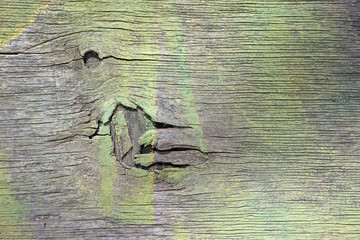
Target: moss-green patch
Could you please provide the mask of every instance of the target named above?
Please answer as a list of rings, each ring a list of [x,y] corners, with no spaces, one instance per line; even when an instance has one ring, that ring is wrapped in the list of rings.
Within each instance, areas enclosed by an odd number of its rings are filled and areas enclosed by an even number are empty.
[[[154,154],[152,153],[148,153],[150,154],[142,154],[136,155],[134,160],[135,164],[138,164],[144,167],[148,167],[154,163],[155,163]]]
[[[85,3],[76,1],[66,1],[64,9],[69,15],[70,25],[77,25],[77,31],[82,31],[85,33],[79,33],[79,39],[87,39],[78,42],[81,55],[88,51],[92,50],[98,53],[100,58],[104,58],[98,68],[94,69],[84,69],[83,72],[87,80],[88,87],[96,90],[99,95],[98,106],[95,110],[105,124],[108,120],[116,106],[119,104],[132,108],[139,106],[153,119],[156,119],[157,106],[156,105],[156,86],[159,51],[159,45],[155,34],[150,34],[157,31],[158,23],[156,17],[150,18],[145,14],[137,14],[145,11],[156,13],[156,10],[152,9],[152,5],[140,0],[132,1],[127,0],[93,1],[90,0]],[[132,61],[126,61],[121,59],[134,60]]]
[[[154,181],[155,177],[154,173],[149,173],[144,170],[134,168],[129,170],[126,170],[124,174],[119,177],[116,196],[117,196],[116,203],[115,207],[113,212],[115,217],[123,222],[131,224],[154,224],[154,193],[153,195],[154,187]],[[118,184],[121,180],[122,184]]]
[[[157,10],[152,8],[152,5],[145,1],[137,0],[133,1],[127,0],[90,0],[85,3],[81,1],[65,1],[63,6],[68,22],[68,26],[76,26],[76,31],[81,32],[76,43],[79,47],[79,51],[82,55],[87,51],[92,50],[98,53],[102,60],[100,65],[94,69],[83,68],[81,73],[87,81],[87,88],[97,93],[98,100],[93,113],[96,119],[101,120],[104,124],[108,122],[119,104],[134,109],[140,107],[151,119],[156,119],[157,108],[156,103],[157,74],[159,53],[159,46],[157,36],[154,32],[158,31],[158,19],[147,13],[157,14]],[[154,198],[153,194],[154,180],[153,174],[149,174],[144,170],[126,169],[113,158],[113,145],[109,136],[97,136],[92,139],[100,150],[97,158],[101,165],[100,176],[100,189],[98,193],[98,199],[99,205],[106,215],[122,222],[137,224],[152,224],[154,220]],[[151,130],[151,125],[146,128]],[[128,61],[122,59],[133,60]]]
[[[101,169],[100,170],[100,189],[98,195],[98,199],[100,208],[107,214],[112,214],[114,205],[115,185],[117,177],[117,165],[115,157],[112,156],[113,152],[113,143],[110,137],[105,136],[103,137],[98,137],[94,138],[99,146],[99,153],[98,158],[100,162]]]
[[[149,130],[144,133],[140,138],[138,142],[140,145],[147,146],[151,146],[153,147],[155,143],[155,138],[157,134],[157,132],[154,128],[153,130]]]
[[[253,135],[258,135],[261,143],[256,149],[253,157],[244,157],[243,161],[254,162],[250,165],[259,180],[252,185],[254,198],[259,200],[250,203],[261,219],[257,228],[268,232],[268,239],[287,239],[293,234],[301,234],[312,239],[334,239],[331,235],[349,231],[334,224],[340,220],[332,214],[350,210],[346,206],[340,210],[338,199],[330,191],[335,191],[337,183],[328,189],[320,179],[324,172],[331,172],[338,167],[333,161],[339,157],[334,148],[338,143],[331,143],[329,135],[324,134],[324,130],[345,129],[330,122],[331,116],[338,121],[343,117],[340,113],[350,103],[343,95],[340,99],[335,96],[335,103],[331,102],[332,92],[339,92],[343,94],[349,91],[346,81],[352,82],[351,77],[336,74],[351,72],[352,63],[343,61],[348,58],[346,51],[339,49],[346,49],[345,44],[340,48],[341,41],[332,41],[336,35],[340,35],[338,22],[327,21],[325,16],[336,15],[341,16],[343,10],[340,4],[336,9],[325,9],[323,4],[313,2],[295,7],[292,3],[257,8],[258,18],[255,27],[260,30],[256,34],[247,33],[247,38],[251,39],[251,44],[244,44],[243,51],[248,58],[254,59],[252,74],[258,77],[251,79],[252,92],[257,92],[252,97],[253,105],[238,105],[242,109],[241,113],[245,115]],[[291,21],[286,17],[295,14],[300,18],[308,21]],[[325,105],[332,105],[335,109],[320,109]],[[338,165],[347,165],[347,160],[342,158],[343,163]],[[347,222],[352,222],[351,217],[343,218]],[[321,112],[326,112],[327,116],[321,116]],[[341,31],[347,31],[345,26]]]
[[[0,149],[0,239],[25,239],[31,237],[29,233],[28,228],[25,232],[25,222],[23,218],[28,212],[23,205],[18,202],[14,197],[16,193],[12,191],[10,184],[10,178],[1,167],[3,167],[2,162],[5,158],[4,154]]]
[[[194,239],[193,237],[192,239],[191,232],[181,223],[177,223],[176,222],[175,227],[176,225],[173,238],[176,240],[183,240]]]
[[[101,135],[106,135],[110,136],[110,125],[108,124],[106,125],[102,125],[100,126],[98,134]]]
[[[124,96],[116,97],[104,102],[101,106],[101,122],[106,123],[108,123],[115,110],[119,103],[120,103],[125,106],[134,109],[136,109],[136,105],[131,102],[126,98],[127,94],[128,93],[124,93]]]
[[[154,185],[154,174],[143,170],[134,168],[130,169],[124,169],[116,160],[113,155],[113,144],[111,138],[108,136],[103,136],[99,137],[95,137],[94,139],[99,147],[99,152],[98,157],[101,166],[100,173],[100,185],[98,194],[98,202],[100,207],[107,216],[122,222],[132,224],[152,224],[154,221],[154,197],[153,193]]]
[[[203,133],[195,102],[195,98],[193,92],[193,78],[192,73],[188,65],[187,50],[185,46],[183,37],[184,35],[182,23],[177,6],[177,1],[170,1],[170,3],[162,4],[162,7],[165,9],[161,15],[164,24],[162,25],[164,37],[167,38],[166,45],[164,46],[168,52],[172,57],[172,59],[175,63],[172,67],[176,69],[179,74],[174,80],[174,84],[179,89],[173,89],[174,92],[181,91],[180,98],[186,110],[186,117],[188,124],[192,126],[200,143],[200,148],[202,152],[207,152],[206,146],[205,146]],[[171,32],[167,30],[171,28]]]
[[[189,173],[190,175],[191,170],[189,170],[189,168],[182,169],[178,168],[167,168],[162,171],[158,171],[157,173],[164,178],[170,183],[174,184],[178,184],[182,182],[184,178],[188,177]]]
[[[249,197],[245,191],[246,189],[244,182],[246,179],[240,175],[236,175],[236,178],[229,178],[229,175],[236,174],[225,166],[206,163],[197,168],[175,169],[167,169],[158,173],[165,182],[171,184],[172,188],[177,189],[173,194],[171,199],[172,203],[178,206],[178,210],[168,213],[171,218],[177,218],[177,223],[173,225],[173,233],[175,239],[225,239],[230,236],[238,236],[252,228],[249,224],[249,217],[252,213],[250,209],[246,206]]]
[[[45,0],[41,1],[31,0],[24,1],[20,0],[2,0],[0,3],[0,47],[4,47],[8,42],[14,39],[20,35],[24,31],[26,27],[34,22],[39,14],[47,8],[47,4],[49,1]]]
[[[338,138],[336,143],[328,142],[329,138],[346,129],[346,126],[336,125],[347,118],[357,119],[358,107],[352,116],[347,110],[358,103],[343,95],[351,93],[350,83],[357,87],[355,77],[349,74],[357,72],[350,68],[355,64],[345,60],[349,58],[346,45],[338,36],[343,36],[344,42],[348,41],[349,28],[341,27],[342,4],[329,5],[314,1],[310,1],[300,5],[293,2],[271,2],[249,1],[243,4],[228,4],[234,9],[230,10],[223,4],[213,2],[204,3],[205,17],[196,20],[196,9],[192,20],[191,8],[183,7],[189,34],[189,41],[203,39],[199,46],[203,44],[217,57],[220,67],[216,66],[226,76],[217,82],[220,95],[225,87],[232,95],[239,112],[230,107],[233,115],[237,114],[231,127],[241,134],[241,128],[248,128],[250,132],[245,139],[253,143],[248,148],[239,144],[238,148],[245,152],[239,157],[219,159],[219,163],[234,161],[221,171],[222,164],[218,169],[199,170],[192,172],[192,177],[180,176],[181,181],[167,180],[186,186],[186,193],[179,193],[179,203],[181,198],[190,195],[188,205],[197,204],[198,209],[205,209],[197,215],[190,213],[184,217],[184,222],[189,219],[196,227],[203,226],[209,234],[207,239],[228,239],[237,237],[241,239],[291,239],[297,236],[302,239],[335,239],[344,233],[357,234],[355,218],[349,215],[345,216],[340,212],[352,212],[357,205],[343,204],[344,198],[339,195],[346,195],[357,203],[359,198],[338,186],[344,180],[340,178],[332,178],[333,184],[321,181],[322,172],[332,175],[341,166],[349,166],[358,167],[358,163],[334,149],[344,139]],[[214,31],[205,36],[196,33],[195,23],[204,24]],[[174,234],[191,229],[192,235],[197,233],[187,224],[174,230]],[[170,29],[175,29],[179,32],[180,27],[173,22],[180,22],[173,16]],[[248,166],[250,174],[242,171],[241,166]],[[235,39],[234,43],[224,43],[225,39]],[[350,183],[349,189],[355,190],[359,187]],[[352,182],[354,176],[347,176],[347,181]],[[214,72],[213,66],[209,65],[209,71]],[[326,112],[327,116],[318,116],[322,112]],[[344,170],[342,176],[351,175]],[[335,119],[333,123],[328,122],[330,118]],[[217,40],[220,44],[219,48],[215,45]],[[178,47],[182,43],[179,36]],[[232,76],[231,72],[236,72],[237,76]],[[195,207],[187,212],[196,211]],[[216,210],[216,198],[219,204]],[[336,224],[337,220],[345,224]],[[194,62],[194,69],[199,68]],[[232,102],[229,97],[225,101]],[[354,124],[347,120],[346,124]],[[333,20],[340,17],[341,21]]]

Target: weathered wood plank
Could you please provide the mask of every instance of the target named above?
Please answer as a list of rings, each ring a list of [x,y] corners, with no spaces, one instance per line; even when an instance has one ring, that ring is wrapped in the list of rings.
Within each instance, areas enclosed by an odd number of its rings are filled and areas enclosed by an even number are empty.
[[[138,0],[133,1],[103,0],[5,1],[0,4],[0,239],[358,239],[360,235],[360,170],[359,40],[359,1],[262,1],[178,0],[160,1]],[[83,57],[90,51],[96,52],[89,61],[84,62]]]

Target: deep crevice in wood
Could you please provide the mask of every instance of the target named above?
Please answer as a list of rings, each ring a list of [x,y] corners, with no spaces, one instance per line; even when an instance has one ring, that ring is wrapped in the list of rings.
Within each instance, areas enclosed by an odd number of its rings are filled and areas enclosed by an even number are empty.
[[[99,120],[97,124],[98,125],[95,131],[89,138],[92,139],[96,136],[104,136],[104,134],[99,134],[102,126],[110,126],[110,135],[114,148],[113,153],[117,160],[124,166],[140,168],[148,171],[161,170],[168,168],[185,168],[192,165],[190,164],[177,164],[171,163],[172,160],[169,154],[169,160],[163,161],[157,161],[149,166],[142,166],[139,164],[135,164],[135,155],[148,154],[167,154],[173,152],[177,152],[196,151],[205,155],[203,152],[195,147],[171,147],[170,149],[162,150],[150,145],[141,145],[138,143],[139,139],[144,133],[151,129],[192,129],[192,127],[186,126],[176,126],[171,124],[154,121],[148,114],[146,114],[142,108],[138,106],[134,108],[127,107],[119,103],[114,110],[106,123],[104,123]],[[131,147],[127,150],[125,150],[125,145],[130,143],[121,142],[124,135],[120,136],[122,133],[117,132],[117,124],[114,120],[116,114],[123,114],[126,124],[126,130],[123,125],[123,131],[126,131],[131,142]]]
[[[89,139],[93,139],[92,138],[99,135],[99,133],[98,135],[100,128],[102,124],[101,121],[98,121],[96,130],[95,131],[92,135],[89,136]]]
[[[193,165],[187,164],[175,164],[168,162],[156,162],[147,167],[142,166],[139,164],[134,165],[138,168],[148,171],[152,172],[156,170],[159,171],[163,170],[167,168],[186,168],[191,166]]]

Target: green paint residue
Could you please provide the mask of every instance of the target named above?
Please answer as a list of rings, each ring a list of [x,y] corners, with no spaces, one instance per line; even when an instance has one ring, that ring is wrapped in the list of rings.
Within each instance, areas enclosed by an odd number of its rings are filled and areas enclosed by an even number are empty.
[[[124,97],[115,97],[104,102],[101,106],[101,116],[102,114],[100,121],[104,123],[108,123],[109,122],[111,117],[119,103],[120,103],[124,106],[134,109],[136,109],[136,105],[135,105],[128,100]],[[127,95],[127,93],[124,93],[124,95]]]
[[[184,223],[174,228],[174,235],[184,233],[189,240],[208,232],[206,239],[230,239],[235,237],[247,239],[291,239],[291,235],[306,239],[335,239],[345,233],[357,233],[355,227],[360,222],[350,215],[340,217],[343,211],[349,213],[354,205],[345,206],[336,191],[347,196],[349,192],[321,182],[321,171],[329,170],[331,164],[337,157],[347,165],[358,166],[348,159],[340,157],[341,153],[336,153],[332,143],[328,142],[323,130],[326,118],[322,121],[316,114],[324,111],[321,107],[330,98],[329,93],[338,92],[341,96],[346,80],[353,84],[355,79],[343,79],[343,73],[354,72],[349,66],[354,64],[346,61],[346,44],[341,45],[336,39],[341,35],[340,21],[332,21],[328,16],[341,16],[341,3],[335,7],[313,1],[304,4],[250,1],[236,5],[229,11],[224,4],[204,3],[205,17],[192,16],[190,11],[185,13],[191,40],[203,39],[209,50],[226,55],[218,57],[220,66],[216,68],[226,70],[224,74],[236,78],[230,74],[235,70],[228,67],[238,67],[239,75],[236,79],[239,86],[235,85],[231,78],[222,78],[218,86],[221,93],[225,92],[222,87],[237,95],[238,116],[232,126],[249,128],[251,133],[246,136],[249,141],[256,140],[247,148],[239,144],[239,149],[244,150],[241,157],[235,158],[231,167],[224,167],[222,174],[219,169],[195,170],[191,178],[181,175],[172,180],[170,172],[167,180],[180,189],[182,183],[186,188],[186,196],[192,196],[190,204],[198,204],[198,208],[191,208],[173,217]],[[172,52],[179,63],[184,51],[182,41],[183,32],[175,41],[175,34],[182,31],[176,16],[169,15],[167,22],[171,31],[168,36],[173,38]],[[334,100],[340,105],[333,114],[333,119],[339,119],[347,102],[346,98],[335,96]],[[215,31],[203,37],[196,33],[196,23],[208,26]],[[257,175],[249,176],[242,172],[242,164],[252,170],[248,170]],[[201,233],[185,222],[191,219],[192,224],[202,229]],[[342,126],[333,125],[327,128],[332,131],[341,129]],[[236,65],[231,63],[227,56],[240,63]],[[178,66],[179,71],[186,72],[186,67]],[[216,41],[220,42],[221,50],[217,50]],[[229,43],[224,39],[235,39],[234,43]],[[184,87],[184,96],[191,95]],[[173,201],[181,203],[181,192],[179,198]],[[191,232],[190,237],[186,234],[189,228]],[[222,26],[216,23],[224,25],[225,31],[221,31]],[[189,78],[183,74],[182,80]],[[333,65],[329,64],[329,60],[334,61]],[[193,112],[187,118],[193,118]],[[341,202],[342,208],[337,209]],[[337,224],[340,220],[344,225]],[[199,48],[202,43],[196,43]],[[207,176],[214,176],[213,180]],[[182,6],[185,12],[187,8]],[[227,28],[227,22],[231,27]]]
[[[26,233],[28,231],[24,231],[25,227],[25,223],[22,217],[29,213],[24,208],[14,197],[15,193],[11,189],[10,184],[10,180],[6,173],[0,167],[0,239],[25,239],[28,237]],[[4,154],[0,150],[0,164],[5,158]]]
[[[154,154],[152,153],[148,153],[150,154],[143,154],[135,155],[135,159],[134,160],[135,164],[138,164],[144,167],[148,167],[153,164],[155,163]]]
[[[184,40],[182,36],[184,35],[182,23],[179,12],[177,8],[177,1],[171,1],[171,4],[161,6],[165,8],[165,10],[162,16],[164,19],[164,29],[171,29],[171,31],[164,30],[165,37],[169,39],[167,45],[168,50],[177,64],[173,66],[177,71],[180,75],[176,77],[176,85],[180,88],[182,100],[186,110],[186,118],[188,122],[194,130],[195,134],[198,138],[200,143],[200,148],[202,152],[207,152],[206,146],[204,142],[204,138],[199,116],[196,109],[195,100],[192,87],[193,82],[193,78],[190,69],[188,65],[188,61],[186,56],[187,50],[184,44]],[[170,13],[172,15],[165,15]]]
[[[134,168],[126,170],[120,165],[112,155],[113,153],[113,144],[110,137],[106,136],[94,138],[97,143],[100,152],[98,156],[101,165],[100,174],[100,184],[98,196],[99,207],[102,209],[107,216],[122,222],[132,224],[153,224],[154,220],[154,197],[153,193],[154,185],[154,174],[143,170]]]
[[[154,224],[154,201],[155,201],[153,192],[154,190],[154,183],[155,177],[154,173],[149,173],[144,170],[134,168],[130,170],[126,170],[125,175],[121,176],[121,181],[123,181],[127,184],[122,184],[119,189],[118,200],[116,206],[115,215],[124,222],[131,224]]]
[[[238,175],[236,179],[229,179],[225,173],[229,174],[229,169],[221,165],[216,166],[207,162],[197,168],[175,169],[166,169],[160,173],[161,178],[171,185],[175,189],[179,190],[174,192],[172,202],[179,205],[179,209],[173,212],[169,212],[169,217],[178,219],[173,226],[174,239],[226,239],[227,236],[235,236],[240,235],[252,228],[249,224],[248,217],[252,214],[251,209],[247,208],[246,205],[249,197],[245,191],[245,185],[243,181],[245,178]],[[184,205],[184,199],[190,200]]]
[[[113,150],[113,143],[110,137],[105,137],[101,137],[95,138],[99,146],[99,154],[98,158],[100,162],[101,169],[100,170],[100,188],[98,196],[99,196],[99,205],[102,210],[107,214],[112,214],[114,205],[115,185],[117,177],[117,166],[115,157],[112,156]]]
[[[96,69],[88,69],[84,68],[82,73],[87,78],[87,87],[92,90],[96,89],[98,96],[97,106],[94,112],[96,119],[103,123],[102,128],[106,126],[115,111],[116,107],[120,105],[134,109],[140,107],[151,119],[156,119],[157,108],[156,103],[156,87],[159,51],[159,45],[155,35],[148,32],[157,31],[158,22],[156,18],[149,19],[147,15],[138,14],[144,12],[157,12],[146,2],[138,0],[133,1],[103,0],[91,0],[86,2],[72,1],[65,1],[64,10],[69,15],[70,25],[77,25],[77,31],[84,31],[79,36],[79,51],[81,55],[90,50],[96,51],[103,60]],[[120,222],[132,224],[153,224],[154,220],[154,175],[143,170],[127,169],[118,162],[113,155],[114,147],[110,136],[97,136],[92,139],[99,150],[98,159],[101,166],[99,179],[98,204],[106,216]],[[124,123],[123,116],[115,116],[114,121],[116,121],[117,133],[122,131],[119,126]],[[125,61],[120,59],[145,59],[149,61]],[[123,148],[124,153],[130,146]],[[118,133],[119,141],[123,141]],[[148,125],[147,130],[152,129]]]
[[[191,233],[184,224],[180,223],[175,223],[175,229],[173,239],[176,240],[185,240],[194,239],[191,235]]]
[[[14,39],[20,35],[24,31],[26,27],[34,22],[39,14],[47,8],[47,1],[25,1],[28,3],[24,6],[24,1],[20,0],[1,0],[0,5],[0,20],[0,47],[4,47],[10,41]]]
[[[159,174],[167,179],[167,181],[173,184],[178,184],[182,182],[186,177],[191,177],[191,172],[189,169],[189,168],[182,169],[178,168],[167,168],[162,171],[157,174]]]
[[[329,142],[329,138],[323,136],[322,130],[327,127],[335,129],[328,126],[328,118],[323,120],[319,117],[311,120],[311,116],[324,111],[320,106],[329,98],[329,93],[340,91],[338,80],[343,83],[344,79],[336,79],[336,72],[350,72],[348,66],[353,65],[340,59],[348,59],[345,52],[339,50],[338,42],[331,43],[328,39],[334,37],[334,31],[340,27],[330,21],[319,20],[319,14],[326,16],[325,12],[330,13],[334,11],[338,14],[342,10],[340,5],[335,9],[324,10],[322,5],[313,3],[306,5],[300,5],[295,8],[293,4],[274,5],[270,8],[258,7],[258,28],[262,30],[255,35],[247,36],[252,39],[252,44],[244,45],[244,52],[255,59],[253,72],[259,78],[253,79],[254,92],[257,92],[252,101],[259,104],[242,111],[246,117],[253,133],[259,135],[263,140],[257,150],[259,155],[247,159],[252,162],[253,171],[258,171],[262,184],[255,182],[253,188],[258,190],[254,197],[259,200],[252,205],[257,211],[261,217],[258,228],[267,232],[268,239],[287,239],[291,235],[295,233],[314,239],[333,239],[331,235],[346,231],[335,225],[340,220],[331,213],[333,206],[337,206],[337,200],[326,187],[321,186],[321,173],[314,177],[312,166],[328,166],[336,157],[333,143]],[[288,168],[287,174],[294,173],[291,177],[275,170],[270,173],[266,173],[266,177],[261,176],[266,170],[257,167],[264,168],[263,164],[256,165],[256,161],[267,161],[267,166],[282,169]],[[291,22],[286,16],[295,14],[308,21]],[[331,66],[327,61],[337,55],[336,61],[339,66]],[[260,157],[259,150],[265,152]],[[275,193],[274,189],[282,193]]]
[[[146,131],[140,138],[138,142],[140,144],[138,145],[148,146],[152,146],[152,148],[155,144],[155,140],[157,133],[158,132],[154,129]]]

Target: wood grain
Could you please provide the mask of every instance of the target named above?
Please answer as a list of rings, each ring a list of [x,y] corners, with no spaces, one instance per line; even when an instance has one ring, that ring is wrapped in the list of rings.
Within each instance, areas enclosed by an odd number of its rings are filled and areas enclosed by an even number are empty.
[[[0,239],[360,239],[360,109],[359,26],[360,6],[357,0],[309,1],[161,0],[97,0],[9,1],[0,2]],[[132,156],[131,164],[123,165],[116,156],[109,122],[119,105],[131,109],[140,109],[150,122],[161,124],[189,130],[191,135],[172,134],[163,127],[158,136],[166,150],[186,147],[185,151],[171,151],[167,154]],[[98,60],[84,61],[84,55],[90,51],[98,53]],[[155,162],[168,163],[165,168],[143,169]],[[126,147],[119,139],[119,146]],[[130,144],[136,145],[135,137]]]

